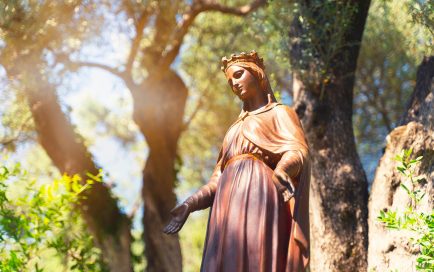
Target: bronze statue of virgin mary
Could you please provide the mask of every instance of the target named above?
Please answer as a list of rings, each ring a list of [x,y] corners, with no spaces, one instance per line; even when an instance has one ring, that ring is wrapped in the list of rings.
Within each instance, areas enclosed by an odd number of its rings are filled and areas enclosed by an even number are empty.
[[[197,192],[171,211],[172,219],[163,231],[169,234],[179,232],[191,212],[211,206],[201,266],[201,271],[211,272],[216,271],[254,271],[273,272],[277,271],[296,272],[305,270],[309,260],[309,214],[308,203],[309,195],[310,163],[308,147],[301,124],[294,110],[287,106],[277,103],[264,70],[263,60],[254,51],[222,59],[222,69],[232,90],[244,102],[241,114],[228,130],[225,136],[215,169],[208,183],[200,188]]]

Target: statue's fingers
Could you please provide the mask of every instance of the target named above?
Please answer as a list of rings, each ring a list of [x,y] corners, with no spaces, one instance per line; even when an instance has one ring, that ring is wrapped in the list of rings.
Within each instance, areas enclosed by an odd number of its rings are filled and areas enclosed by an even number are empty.
[[[173,230],[172,229],[174,228],[170,227],[169,227],[167,231],[167,234],[173,234]]]
[[[173,233],[177,233],[181,228],[182,225],[178,223],[174,226],[174,228]]]
[[[168,234],[172,234],[171,228],[168,228],[166,233]]]
[[[283,193],[283,201],[285,202],[289,201],[292,196],[289,191],[285,190]]]
[[[169,230],[173,228],[176,224],[177,223],[172,221],[169,225],[168,228]]]
[[[172,221],[166,226],[165,230],[166,228],[166,233],[171,234],[172,232],[172,230],[175,224],[176,223]]]
[[[168,234],[171,234],[176,233],[182,228],[183,224],[184,223],[173,221],[171,223],[166,226],[166,230],[168,231],[164,231]]]
[[[183,224],[177,223],[175,226],[175,230],[176,232],[179,231],[182,225]]]
[[[177,222],[173,222],[172,226],[171,227],[172,230],[177,228],[178,227],[178,223]]]
[[[178,226],[177,222],[176,224],[175,222],[173,225],[172,223],[170,230],[171,234],[175,233]]]

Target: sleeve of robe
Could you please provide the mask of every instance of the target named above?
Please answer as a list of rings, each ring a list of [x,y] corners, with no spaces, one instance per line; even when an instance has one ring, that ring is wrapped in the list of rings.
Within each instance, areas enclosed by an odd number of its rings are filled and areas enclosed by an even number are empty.
[[[208,208],[212,205],[217,187],[218,181],[221,174],[222,155],[220,150],[219,158],[212,175],[208,183],[204,185],[196,192],[185,201],[190,208],[191,212]]]
[[[287,156],[294,161],[298,161],[297,157],[290,157],[298,156],[301,161],[294,164],[299,164],[300,171],[292,180],[295,186],[294,198],[295,202],[291,211],[292,217],[291,232],[288,252],[287,265],[287,271],[304,271],[308,264],[309,260],[309,197],[310,175],[310,161],[308,147],[301,124],[295,111],[287,106],[279,104],[267,112],[249,116],[243,124],[243,133],[245,137],[258,146],[275,154],[281,154],[283,159]],[[296,167],[286,170],[291,171]]]
[[[298,185],[297,178],[300,173],[303,163],[303,159],[301,151],[286,151],[282,156],[280,160],[276,166],[275,171],[282,171],[287,174],[284,178],[285,185],[288,189],[291,195],[293,196]]]

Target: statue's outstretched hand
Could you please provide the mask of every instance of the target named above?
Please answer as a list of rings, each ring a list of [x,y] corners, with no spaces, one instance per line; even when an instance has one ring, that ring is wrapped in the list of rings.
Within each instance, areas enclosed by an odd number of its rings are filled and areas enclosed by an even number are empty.
[[[182,227],[187,219],[190,213],[189,207],[186,203],[182,203],[170,211],[172,218],[170,222],[164,227],[163,232],[167,234],[174,234],[178,232]]]

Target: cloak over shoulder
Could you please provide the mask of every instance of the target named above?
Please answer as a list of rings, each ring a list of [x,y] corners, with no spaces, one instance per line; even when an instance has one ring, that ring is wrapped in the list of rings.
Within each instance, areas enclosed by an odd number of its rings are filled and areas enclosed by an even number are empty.
[[[310,175],[310,162],[308,146],[303,131],[302,127],[297,115],[293,109],[287,106],[277,103],[271,103],[266,106],[256,111],[248,112],[242,112],[236,123],[244,119],[242,130],[244,136],[250,141],[262,149],[272,153],[281,155],[288,151],[296,151],[301,155],[302,161],[302,169],[299,175],[295,178],[297,186],[294,194],[295,203],[291,211],[292,215],[291,232],[288,250],[287,266],[286,271],[293,272],[304,271],[308,264],[310,255],[309,248],[309,197]]]

